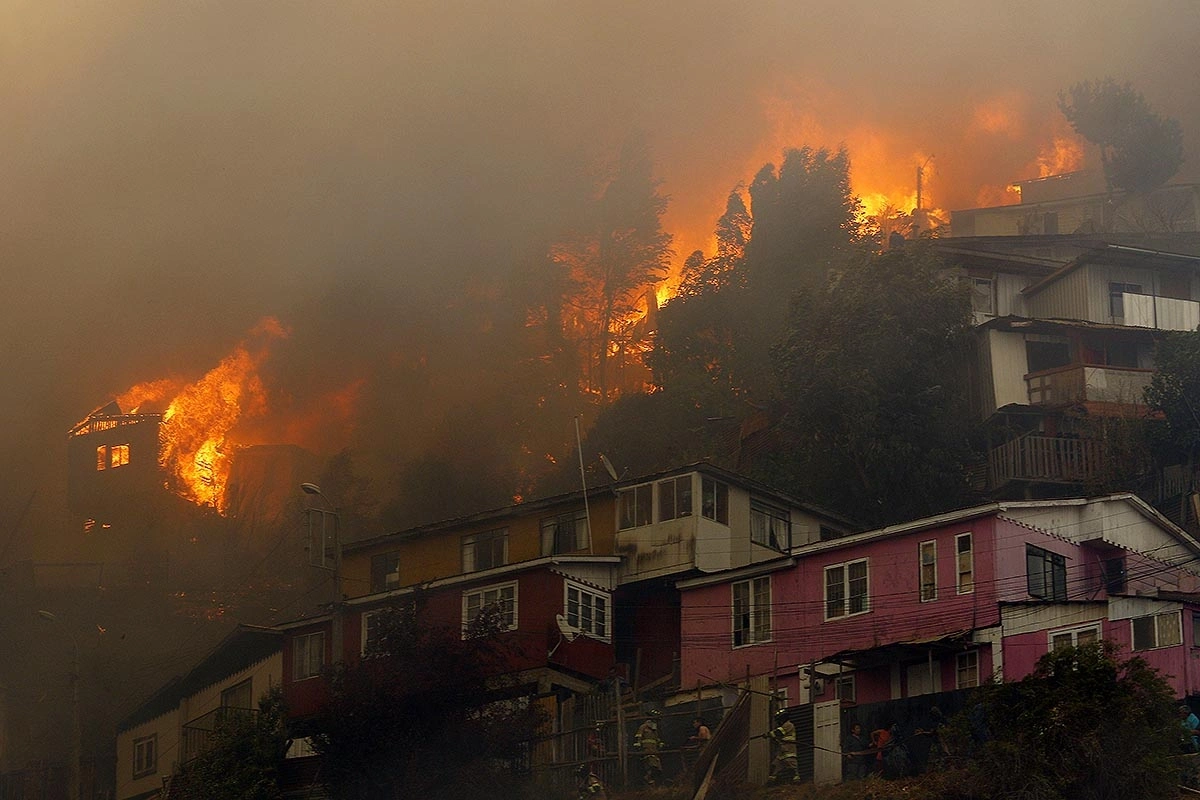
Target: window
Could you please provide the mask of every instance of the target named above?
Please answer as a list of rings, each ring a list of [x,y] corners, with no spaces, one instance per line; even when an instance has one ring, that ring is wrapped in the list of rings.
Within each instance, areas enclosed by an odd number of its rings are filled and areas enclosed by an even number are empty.
[[[856,702],[856,690],[855,677],[852,673],[851,675],[840,675],[835,677],[834,681],[835,695],[836,699],[845,702],[852,703]]]
[[[507,564],[508,548],[507,529],[499,529],[465,536],[462,540],[462,560],[464,572],[469,572],[489,569]]]
[[[116,468],[129,464],[130,448],[129,444],[120,444],[116,445],[101,445],[96,448],[96,468],[99,472],[109,468]]]
[[[1132,294],[1142,294],[1142,287],[1138,284],[1114,282],[1109,282],[1110,314],[1113,319],[1123,319],[1125,315],[1124,308],[1123,294],[1127,293]]]
[[[541,520],[541,555],[551,555],[576,552],[587,549],[589,545],[589,534],[587,514],[584,509],[582,509]]]
[[[1192,617],[1192,628],[1193,632],[1192,637],[1192,647],[1200,647],[1200,613],[1193,612]]]
[[[247,679],[221,692],[220,703],[221,708],[246,709],[253,709],[252,679]]]
[[[361,634],[360,653],[365,656],[376,645],[379,635],[379,623],[382,610],[375,610],[366,612],[361,615]]]
[[[619,493],[620,519],[620,529],[624,530],[649,525],[652,520],[652,484],[646,484],[629,489],[623,490]]]
[[[1102,565],[1105,590],[1108,594],[1123,594],[1126,589],[1126,570],[1124,557],[1116,557],[1103,560]]]
[[[722,524],[728,525],[728,485],[708,477],[702,477],[702,516]]]
[[[920,596],[921,603],[937,599],[937,570],[936,541],[931,540],[919,543],[919,574]]]
[[[1040,372],[1071,364],[1071,354],[1069,342],[1063,341],[1037,340],[1027,339],[1026,344],[1027,366],[1030,373]]]
[[[496,610],[501,625],[504,630],[515,630],[517,626],[517,583],[511,583],[463,593],[463,623],[464,629],[475,621],[484,610]]]
[[[107,468],[108,460],[107,446],[101,445],[96,448],[96,467],[97,471],[102,471]]]
[[[994,316],[995,311],[994,288],[994,281],[990,278],[971,277],[968,281],[971,293],[972,311]]]
[[[599,638],[607,638],[609,634],[608,619],[609,600],[606,594],[591,591],[574,584],[566,583],[566,617],[568,625],[576,629]]]
[[[787,550],[790,546],[790,515],[786,510],[752,499],[750,512],[751,532],[751,539],[754,543],[781,551]]]
[[[691,474],[664,480],[658,482],[659,516],[660,522],[692,515],[692,478]]]
[[[389,552],[371,556],[371,566],[370,589],[372,593],[388,591],[400,588],[400,575],[399,571],[400,555],[398,551]]]
[[[1065,557],[1028,544],[1026,548],[1028,593],[1033,597],[1048,600],[1067,600]]]
[[[154,773],[156,769],[157,755],[157,736],[155,734],[145,737],[135,738],[133,744],[133,777],[137,778],[146,776]]]
[[[1077,647],[1097,642],[1100,638],[1100,630],[1098,625],[1089,625],[1089,626],[1054,632],[1050,634],[1049,649],[1053,651],[1068,647]]]
[[[978,651],[972,650],[956,654],[956,689],[961,689],[979,686],[979,674]]]
[[[769,577],[762,577],[744,581],[732,583],[733,627],[733,646],[737,647],[769,641],[771,637],[771,590]]]
[[[961,594],[972,593],[974,585],[973,578],[973,542],[971,533],[965,533],[956,536],[956,569],[957,575],[956,579],[957,593]]]
[[[825,618],[829,620],[869,612],[868,591],[868,559],[859,560],[825,567]]]
[[[301,680],[319,675],[325,664],[325,635],[323,631],[294,637],[293,642],[293,680]]]
[[[1132,618],[1132,650],[1143,650],[1174,646],[1182,643],[1181,616],[1179,610]]]

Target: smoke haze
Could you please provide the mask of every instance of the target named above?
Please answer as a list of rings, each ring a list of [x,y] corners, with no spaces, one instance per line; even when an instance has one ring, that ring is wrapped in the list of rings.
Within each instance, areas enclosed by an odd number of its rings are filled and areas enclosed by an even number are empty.
[[[1074,82],[1107,76],[1132,83],[1159,113],[1181,120],[1189,159],[1180,180],[1200,176],[1200,96],[1194,87],[1200,4],[1180,2],[837,3],[777,2],[166,2],[70,3],[7,0],[0,8],[0,225],[6,285],[2,301],[0,527],[7,537],[29,496],[36,497],[21,539],[51,536],[64,497],[65,433],[86,412],[138,382],[170,376],[192,381],[214,365],[267,314],[290,330],[270,364],[275,395],[292,420],[255,433],[264,440],[293,438],[322,451],[369,443],[378,462],[415,455],[458,403],[490,354],[473,344],[487,324],[467,310],[485,307],[520,263],[537,259],[580,218],[622,141],[635,132],[646,136],[671,205],[664,220],[679,258],[707,243],[728,191],[789,145],[848,146],[858,192],[911,195],[916,165],[930,157],[928,202],[945,209],[977,206],[1014,180],[1036,176],[1038,154],[1065,131],[1055,96]]]

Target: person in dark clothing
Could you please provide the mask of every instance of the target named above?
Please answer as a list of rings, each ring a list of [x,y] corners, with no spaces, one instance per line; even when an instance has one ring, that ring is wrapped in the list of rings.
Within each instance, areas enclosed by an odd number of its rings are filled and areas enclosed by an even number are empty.
[[[843,758],[844,762],[843,773],[844,780],[859,780],[867,777],[870,769],[870,761],[873,755],[868,737],[864,734],[861,724],[855,722],[852,726],[843,743]]]

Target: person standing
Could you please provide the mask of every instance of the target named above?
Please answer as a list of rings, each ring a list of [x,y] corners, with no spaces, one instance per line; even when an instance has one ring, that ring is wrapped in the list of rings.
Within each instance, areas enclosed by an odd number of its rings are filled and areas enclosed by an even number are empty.
[[[662,764],[659,753],[664,744],[659,737],[657,720],[660,714],[659,710],[653,709],[648,712],[648,717],[639,727],[636,732],[634,746],[642,755],[643,781],[649,786],[655,786],[661,780],[662,772]]]
[[[860,780],[865,778],[869,771],[870,743],[862,728],[861,724],[854,722],[843,743],[843,751],[844,767],[843,776],[844,780]]]
[[[774,760],[771,778],[772,782],[782,782],[789,779],[793,782],[799,782],[796,734],[796,729],[789,717],[786,708],[780,708],[776,715],[776,719],[779,725],[769,733],[769,737],[775,742],[778,748],[778,754]]]
[[[1187,704],[1179,705],[1180,724],[1183,730],[1183,743],[1185,752],[1195,753],[1200,751],[1200,720]]]

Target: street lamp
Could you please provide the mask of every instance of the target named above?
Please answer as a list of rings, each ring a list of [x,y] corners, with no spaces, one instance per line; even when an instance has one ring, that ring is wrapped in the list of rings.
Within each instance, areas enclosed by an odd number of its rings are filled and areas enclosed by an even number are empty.
[[[70,673],[72,734],[70,738],[70,747],[68,769],[68,800],[79,800],[80,792],[81,728],[80,724],[78,684],[79,680],[79,649],[77,640],[69,626],[63,625],[72,643],[72,660]],[[52,612],[45,610],[36,610],[37,615],[48,622],[57,623],[59,618]]]

